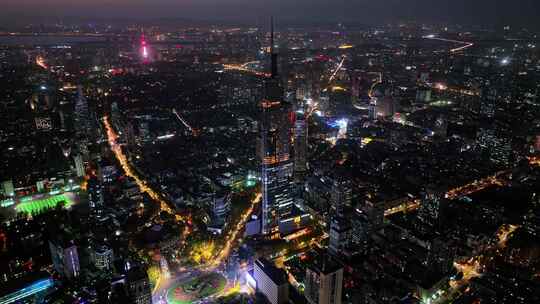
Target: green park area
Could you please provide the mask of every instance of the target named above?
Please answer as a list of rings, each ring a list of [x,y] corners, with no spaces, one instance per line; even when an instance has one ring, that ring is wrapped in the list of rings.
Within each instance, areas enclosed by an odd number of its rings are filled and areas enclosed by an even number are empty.
[[[44,212],[57,206],[61,203],[64,203],[64,207],[66,208],[72,205],[73,201],[64,194],[58,194],[50,197],[25,201],[20,203],[16,205],[15,210],[19,213],[24,213],[32,215],[36,215]]]
[[[195,278],[174,284],[167,292],[167,304],[190,304],[213,295],[215,295],[223,291],[226,285],[226,279],[221,275],[217,273],[211,273],[207,274],[204,274]]]

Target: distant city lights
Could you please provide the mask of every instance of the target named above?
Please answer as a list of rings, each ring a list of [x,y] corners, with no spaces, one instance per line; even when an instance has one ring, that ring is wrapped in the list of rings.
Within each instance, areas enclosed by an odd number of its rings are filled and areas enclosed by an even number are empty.
[[[441,83],[436,83],[435,86],[436,89],[442,90],[446,90],[448,88],[445,84]]]
[[[500,63],[502,66],[506,66],[506,65],[510,64],[511,60],[509,57],[507,57],[503,58],[500,62]]]
[[[344,118],[342,119],[340,119],[336,121],[337,125],[341,128],[347,128],[348,124],[348,119]]]
[[[337,48],[342,49],[349,49],[355,47],[352,45],[348,44],[345,44],[341,45]]]

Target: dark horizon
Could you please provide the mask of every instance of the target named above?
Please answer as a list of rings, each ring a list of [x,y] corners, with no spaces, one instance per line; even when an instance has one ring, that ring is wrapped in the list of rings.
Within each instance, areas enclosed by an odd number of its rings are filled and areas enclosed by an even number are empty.
[[[226,1],[206,0],[193,1],[189,0],[176,1],[172,0],[158,0],[152,3],[140,0],[131,1],[121,0],[112,3],[108,0],[99,0],[90,2],[78,0],[76,4],[66,0],[52,0],[45,7],[39,0],[25,0],[21,1],[7,0],[0,14],[4,26],[9,24],[40,20],[112,20],[148,22],[164,21],[221,22],[225,23],[256,24],[266,21],[269,15],[275,15],[281,23],[302,24],[319,24],[343,22],[352,22],[356,24],[377,25],[392,23],[413,21],[418,23],[441,24],[458,24],[488,27],[501,27],[506,25],[536,29],[540,29],[540,21],[537,17],[540,7],[539,1],[529,0],[518,0],[513,6],[502,0],[479,0],[475,1],[457,0],[417,0],[404,2],[397,0],[383,0],[372,2],[361,0],[351,3],[344,1],[316,0],[312,1],[300,0],[292,3],[282,0],[261,1],[231,0]]]

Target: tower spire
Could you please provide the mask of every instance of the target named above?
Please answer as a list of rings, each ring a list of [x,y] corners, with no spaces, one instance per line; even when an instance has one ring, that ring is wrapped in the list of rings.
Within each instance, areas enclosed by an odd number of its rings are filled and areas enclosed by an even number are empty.
[[[270,31],[271,35],[270,40],[271,38],[270,45],[270,51],[272,55],[274,52],[274,21],[273,16],[271,16],[270,21],[270,25],[271,27]]]
[[[270,41],[271,65],[271,77],[273,78],[277,77],[278,72],[277,65],[277,55],[274,51],[274,19],[272,15],[270,22],[271,20],[271,34]]]

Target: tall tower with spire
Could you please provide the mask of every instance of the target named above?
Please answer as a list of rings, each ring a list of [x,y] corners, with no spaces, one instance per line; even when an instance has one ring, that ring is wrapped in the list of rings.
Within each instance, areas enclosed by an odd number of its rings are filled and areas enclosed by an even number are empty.
[[[144,33],[143,29],[141,32],[140,45],[140,55],[144,64],[150,61],[149,47],[148,47]]]
[[[285,101],[281,81],[278,76],[277,61],[277,55],[274,50],[274,28],[272,19],[271,26],[270,50],[271,62],[271,75],[264,80],[264,97],[260,104],[261,114],[259,125],[258,152],[260,161],[262,181],[262,233],[271,237],[278,236],[280,223],[287,218],[293,207],[292,187],[293,183],[293,160],[291,155],[292,137],[292,127],[294,123],[295,116],[290,103]]]

